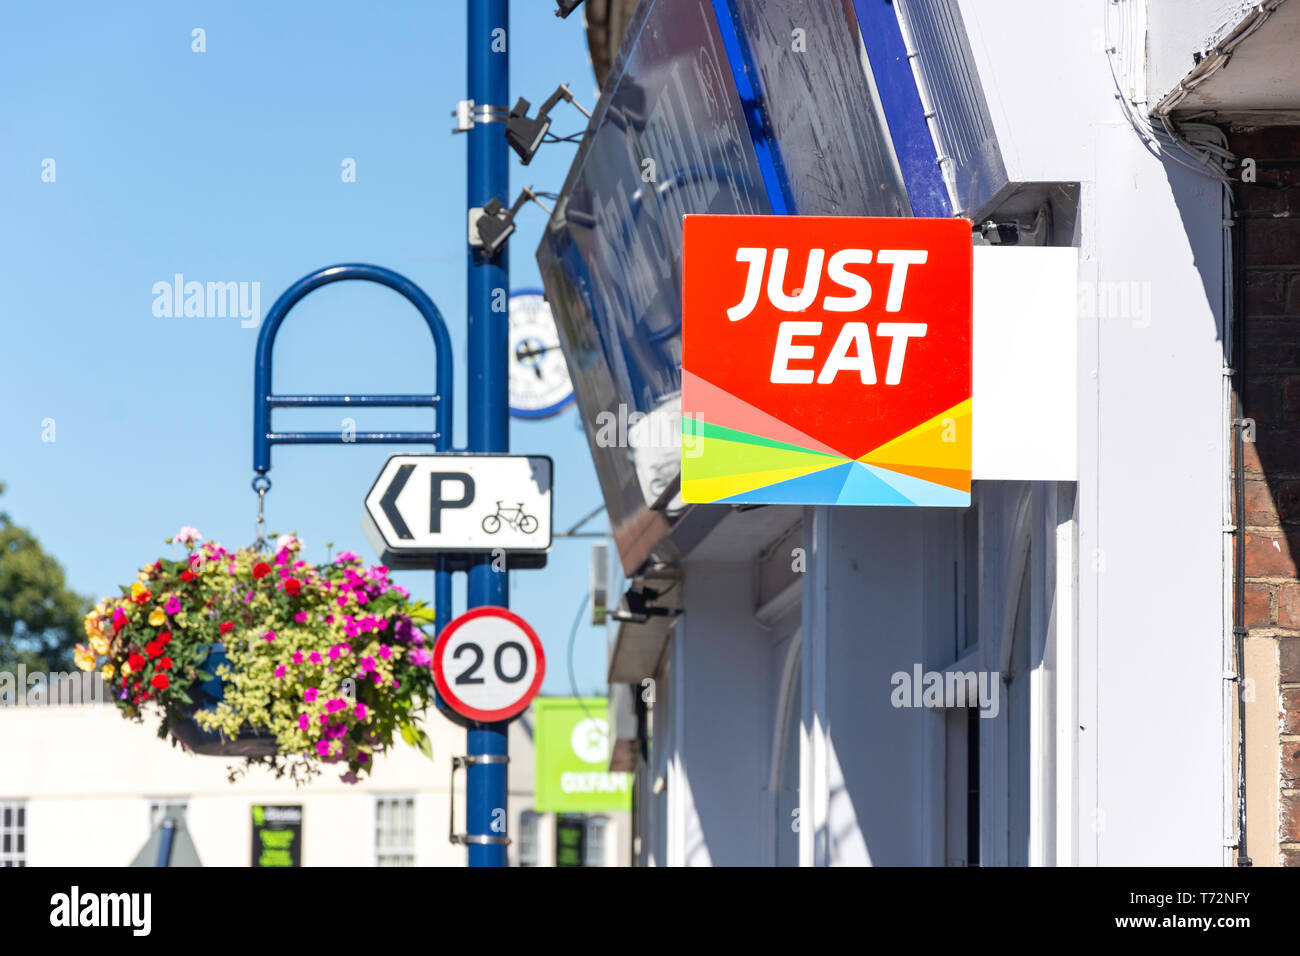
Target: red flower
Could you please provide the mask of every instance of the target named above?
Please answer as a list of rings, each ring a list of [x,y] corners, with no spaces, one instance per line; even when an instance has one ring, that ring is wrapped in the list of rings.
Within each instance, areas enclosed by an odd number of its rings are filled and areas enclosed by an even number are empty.
[[[145,651],[149,658],[158,658],[163,652],[163,645],[162,645],[156,641],[150,641],[145,647]]]
[[[163,656],[157,661],[155,666],[158,671],[165,671],[170,670],[173,665],[173,662],[171,658],[167,656]]]
[[[182,581],[189,582],[194,580],[197,576],[192,570],[187,570],[181,573],[180,578]]]
[[[266,562],[258,562],[254,567],[252,572],[255,579],[260,579],[270,573],[272,569]]]
[[[141,591],[141,593],[134,598],[135,603],[139,604],[143,604],[152,599],[152,593],[146,589]]]
[[[297,596],[301,593],[302,586],[301,582],[297,579],[291,577],[284,581],[284,590],[292,596]]]
[[[166,645],[171,641],[172,635],[167,631],[163,631],[158,634],[155,640],[157,644]]]
[[[146,659],[139,654],[132,652],[128,658],[128,664],[133,672],[140,672],[146,665]]]
[[[159,690],[165,690],[169,688],[169,680],[166,674],[159,673],[154,676],[151,681],[152,686]]]
[[[235,625],[230,621],[226,621],[221,624],[219,628],[219,632],[222,636],[233,630]]]

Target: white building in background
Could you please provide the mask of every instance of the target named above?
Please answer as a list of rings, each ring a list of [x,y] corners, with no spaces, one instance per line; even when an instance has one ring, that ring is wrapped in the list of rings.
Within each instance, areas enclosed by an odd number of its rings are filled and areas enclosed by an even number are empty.
[[[594,56],[604,90],[537,254],[575,387],[627,583],[618,626],[610,632],[610,692],[622,717],[613,766],[637,773],[637,852],[643,864],[1234,865],[1244,833],[1235,784],[1239,749],[1232,546],[1245,529],[1232,516],[1233,211],[1223,124],[1296,122],[1300,3],[1154,0],[856,0],[852,2],[641,0],[615,56]],[[974,490],[971,508],[684,505],[678,494],[676,451],[599,438],[599,422],[675,414],[681,390],[682,217],[687,213],[968,217],[976,254]],[[1003,341],[1000,362],[985,349],[998,332],[981,331],[980,257],[1004,252],[1071,256],[1040,293],[1070,299],[1068,337]],[[899,705],[896,674],[996,674],[999,707]],[[1018,278],[997,288],[984,319],[1027,306],[1023,293],[1043,275],[1021,258]],[[1269,693],[1244,705],[1247,722],[1278,734],[1276,649]],[[1251,817],[1260,862],[1277,862],[1277,804]],[[1018,439],[981,464],[980,416]],[[1036,377],[1049,366],[1068,399]],[[1195,94],[1172,96],[1190,71]],[[981,381],[994,384],[995,403],[981,402]]]
[[[451,757],[465,751],[465,730],[434,713],[423,725],[432,738],[433,760],[400,741],[360,784],[344,784],[328,769],[303,787],[258,768],[231,784],[226,775],[234,759],[192,755],[157,737],[154,724],[127,722],[110,703],[0,707],[0,866],[125,866],[131,864],[164,814],[181,815],[202,866],[251,866],[253,855],[253,806],[301,806],[302,812],[301,866],[464,866],[466,848],[449,843]],[[508,815],[512,841],[508,848],[510,865],[553,865],[555,855],[554,816],[532,813],[533,749],[530,711],[511,723]],[[589,866],[626,864],[617,835],[600,829],[606,820],[588,821]],[[464,832],[464,772],[457,774],[455,800],[457,832]]]

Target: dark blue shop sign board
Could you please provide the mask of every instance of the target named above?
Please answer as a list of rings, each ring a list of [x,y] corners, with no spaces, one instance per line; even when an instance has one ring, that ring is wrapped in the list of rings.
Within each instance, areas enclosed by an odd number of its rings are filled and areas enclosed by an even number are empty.
[[[625,572],[630,574],[653,556],[672,557],[666,537],[689,510],[675,493],[680,452],[682,219],[685,214],[902,216],[946,214],[931,208],[915,210],[867,69],[857,16],[851,4],[811,4],[798,0],[745,4],[717,0],[648,0],[639,6],[537,254]]]

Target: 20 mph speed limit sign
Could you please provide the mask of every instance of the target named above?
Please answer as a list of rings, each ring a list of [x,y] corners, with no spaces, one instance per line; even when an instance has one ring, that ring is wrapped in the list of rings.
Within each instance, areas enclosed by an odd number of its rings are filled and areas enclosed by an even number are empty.
[[[436,687],[446,704],[457,713],[472,720],[492,722],[510,719],[525,709],[541,687],[545,671],[545,658],[541,642],[532,627],[519,616],[504,608],[485,606],[472,609],[454,619],[437,638],[433,652],[433,668]]]

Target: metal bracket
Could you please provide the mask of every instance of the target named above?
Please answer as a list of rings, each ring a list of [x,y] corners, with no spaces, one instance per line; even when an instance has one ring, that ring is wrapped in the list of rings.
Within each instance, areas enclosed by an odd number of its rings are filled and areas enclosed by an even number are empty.
[[[507,108],[499,106],[481,105],[476,105],[474,100],[462,100],[457,102],[457,108],[449,114],[457,120],[457,126],[452,129],[452,134],[470,131],[476,124],[493,123],[507,123],[509,112]]]
[[[450,804],[449,823],[449,842],[453,845],[508,845],[513,841],[507,836],[481,834],[455,833],[455,786],[456,772],[463,767],[468,768],[477,764],[507,764],[511,761],[509,755],[495,754],[481,755],[452,755],[449,795]]]

